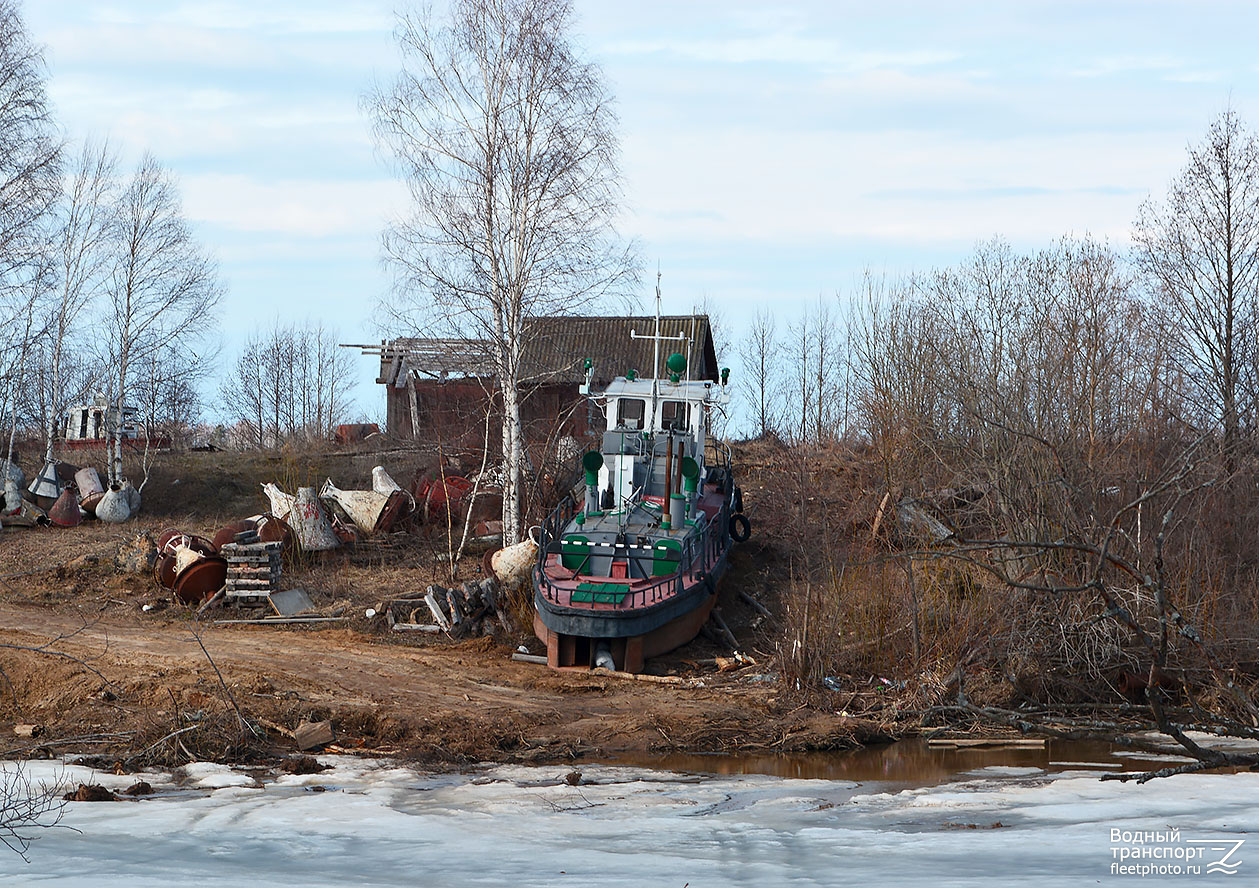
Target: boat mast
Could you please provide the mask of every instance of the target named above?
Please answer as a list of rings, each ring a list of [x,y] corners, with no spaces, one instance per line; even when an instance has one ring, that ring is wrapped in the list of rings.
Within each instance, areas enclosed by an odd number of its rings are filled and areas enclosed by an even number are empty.
[[[659,357],[661,330],[660,326],[661,318],[661,289],[660,285],[661,273],[658,268],[657,276],[655,318],[655,328],[653,340],[654,348],[652,407],[652,423],[654,424],[656,412],[658,407],[659,365]]]

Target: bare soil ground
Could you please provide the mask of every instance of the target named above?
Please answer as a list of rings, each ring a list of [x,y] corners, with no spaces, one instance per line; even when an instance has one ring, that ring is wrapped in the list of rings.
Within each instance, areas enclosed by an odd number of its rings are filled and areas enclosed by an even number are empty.
[[[364,613],[384,599],[450,579],[437,554],[445,547],[445,529],[398,535],[291,567],[285,585],[303,587],[326,613],[344,613],[346,622],[299,627],[213,625],[210,619],[237,616],[220,610],[198,621],[146,575],[120,574],[111,561],[116,550],[139,532],[157,533],[166,526],[209,535],[226,522],[267,508],[256,482],[331,474],[342,487],[366,486],[367,473],[377,461],[404,475],[379,456],[319,457],[320,463],[194,454],[153,478],[140,519],[118,526],[89,522],[76,528],[4,529],[0,544],[0,755],[87,753],[120,768],[198,758],[269,757],[295,751],[289,732],[303,722],[331,719],[342,748],[397,755],[436,766],[481,761],[544,761],[662,752],[797,751],[842,748],[888,737],[885,724],[839,714],[840,706],[804,706],[766,677],[773,625],[735,597],[740,573],[761,573],[745,551],[721,594],[726,618],[759,664],[720,674],[710,660],[729,653],[703,638],[649,665],[649,671],[702,679],[703,687],[648,683],[592,674],[559,674],[510,659],[519,644],[542,651],[519,617],[516,632],[466,640],[398,633]],[[460,579],[472,577],[478,556],[460,565]],[[36,737],[19,737],[15,725],[38,725]]]

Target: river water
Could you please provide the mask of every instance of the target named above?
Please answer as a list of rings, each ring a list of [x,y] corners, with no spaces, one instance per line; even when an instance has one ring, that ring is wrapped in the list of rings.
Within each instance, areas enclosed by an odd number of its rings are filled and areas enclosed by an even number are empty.
[[[673,757],[642,762],[576,766],[489,766],[463,774],[429,774],[388,762],[324,756],[335,767],[318,775],[284,776],[207,764],[143,775],[157,791],[145,799],[68,805],[62,828],[34,831],[26,862],[14,853],[0,854],[0,885],[122,886],[387,886],[729,886],[900,885],[904,886],[1142,884],[1191,884],[1205,880],[1259,885],[1259,778],[1259,774],[1190,775],[1138,785],[1099,781],[1100,772],[1159,764],[1099,747],[1050,747],[1046,750],[940,752],[916,742],[879,750],[790,758]],[[48,762],[28,762],[22,767],[34,780],[97,781],[115,790],[136,780]],[[1135,865],[1170,867],[1140,875],[1115,868]],[[1222,871],[1204,871],[1232,846]]]

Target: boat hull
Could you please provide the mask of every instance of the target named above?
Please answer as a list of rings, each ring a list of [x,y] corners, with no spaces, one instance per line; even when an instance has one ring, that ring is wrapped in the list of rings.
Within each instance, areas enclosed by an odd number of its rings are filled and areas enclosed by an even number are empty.
[[[547,666],[556,669],[589,669],[593,666],[597,647],[602,643],[608,647],[618,671],[640,672],[646,659],[666,653],[693,640],[709,617],[717,598],[718,584],[726,569],[728,549],[714,564],[703,580],[696,581],[677,594],[653,606],[625,611],[594,611],[557,605],[542,595],[536,574],[534,578],[535,602],[534,630],[536,636],[547,645]]]

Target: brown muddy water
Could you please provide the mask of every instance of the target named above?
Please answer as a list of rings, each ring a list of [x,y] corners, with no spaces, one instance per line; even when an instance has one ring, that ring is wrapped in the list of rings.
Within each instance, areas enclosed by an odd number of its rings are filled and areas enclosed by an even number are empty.
[[[764,754],[672,754],[617,757],[600,763],[672,771],[722,775],[761,774],[787,778],[880,781],[909,786],[929,786],[946,782],[969,771],[993,766],[1041,769],[1049,773],[1068,771],[1095,771],[1099,774],[1124,771],[1146,771],[1183,760],[1178,757],[1131,752],[1109,743],[1047,740],[1044,749],[1025,749],[972,747],[959,749],[929,747],[925,740],[909,739],[883,746],[851,750],[790,755]]]

